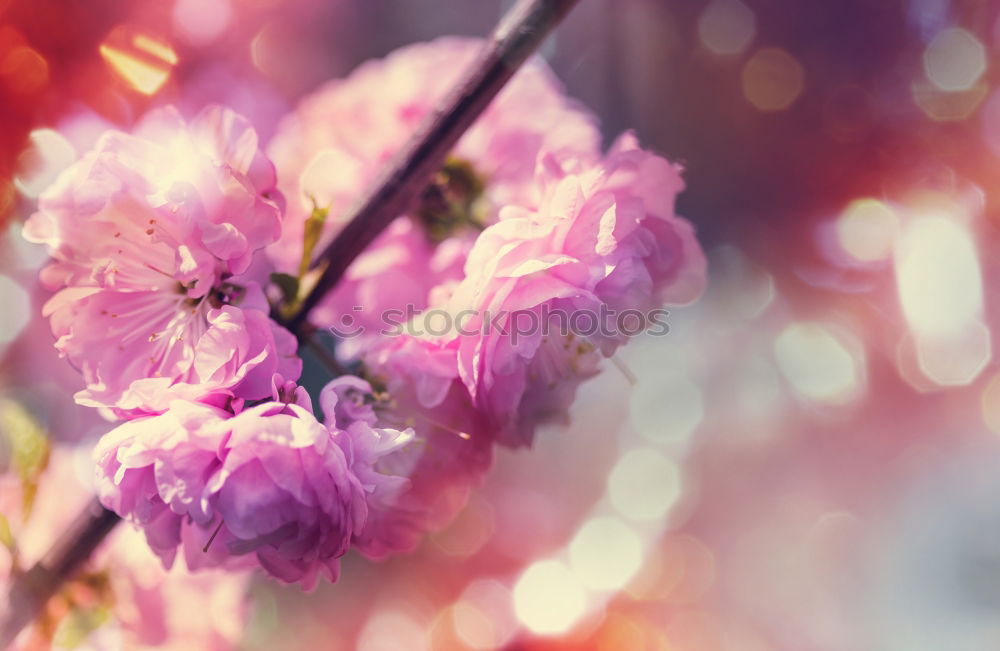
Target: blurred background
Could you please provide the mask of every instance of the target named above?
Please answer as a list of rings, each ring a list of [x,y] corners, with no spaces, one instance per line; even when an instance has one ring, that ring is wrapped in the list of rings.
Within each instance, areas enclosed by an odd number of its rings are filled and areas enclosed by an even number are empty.
[[[543,52],[572,94],[600,116],[608,142],[625,129],[687,168],[678,210],[693,221],[710,258],[710,288],[698,305],[673,312],[669,336],[636,340],[619,355],[639,380],[634,386],[612,367],[582,389],[571,428],[544,431],[532,451],[500,452],[494,469],[458,520],[411,555],[376,565],[348,556],[340,582],[309,595],[253,578],[244,610],[225,600],[191,615],[215,630],[212,645],[250,649],[655,649],[693,651],[995,650],[1000,646],[1000,380],[992,342],[1000,332],[1000,160],[1000,3],[979,0],[583,0]],[[152,106],[174,102],[190,115],[206,103],[222,102],[251,117],[266,142],[280,118],[317,85],[402,45],[447,34],[485,35],[509,3],[491,0],[0,0],[0,344],[0,419],[10,431],[39,431],[77,461],[53,465],[39,481],[65,487],[86,474],[89,443],[108,426],[71,400],[80,381],[52,349],[36,275],[45,255],[20,240],[19,229],[39,193],[99,129],[128,125]],[[155,642],[104,632],[59,643],[131,649]]]

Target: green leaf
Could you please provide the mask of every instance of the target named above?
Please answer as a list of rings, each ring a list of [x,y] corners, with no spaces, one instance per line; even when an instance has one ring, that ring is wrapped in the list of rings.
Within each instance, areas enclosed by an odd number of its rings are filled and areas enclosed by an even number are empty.
[[[299,292],[299,279],[289,274],[275,272],[271,274],[270,279],[281,291],[283,305],[292,305],[297,301]]]
[[[60,622],[53,637],[53,646],[73,649],[84,643],[91,634],[111,618],[111,609],[105,605],[100,604],[90,607],[74,607]]]
[[[48,465],[49,455],[49,441],[42,427],[31,413],[20,404],[10,399],[0,399],[0,430],[6,437],[10,444],[13,466],[19,477],[22,485],[22,505],[25,520],[30,513],[38,486],[39,477]]]
[[[303,251],[297,276],[301,279],[308,271],[312,261],[312,255],[322,233],[323,228],[329,212],[328,208],[321,208],[316,205],[315,199],[313,199],[313,209],[311,215],[304,223]]]
[[[279,290],[282,298],[281,305],[277,307],[277,311],[285,318],[293,316],[298,308],[300,296],[307,287],[314,250],[318,244],[329,210],[318,206],[314,198],[309,197],[313,204],[312,212],[306,220],[304,225],[303,246],[302,255],[296,276],[284,273],[272,273],[270,279]]]
[[[13,554],[16,552],[16,546],[13,534],[8,519],[4,514],[0,513],[0,543],[5,547]]]

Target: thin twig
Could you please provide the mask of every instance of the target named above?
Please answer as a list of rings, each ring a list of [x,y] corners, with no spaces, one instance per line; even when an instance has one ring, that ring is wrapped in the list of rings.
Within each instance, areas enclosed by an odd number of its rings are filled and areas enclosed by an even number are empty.
[[[326,268],[287,326],[306,345],[315,345],[304,333],[309,313],[327,292],[334,287],[353,260],[398,216],[410,209],[459,139],[531,54],[579,0],[521,0],[504,17],[476,62],[442,103],[442,107],[428,118],[411,140],[398,154],[353,211],[347,225],[317,259],[326,263]],[[0,613],[0,650],[12,643],[22,629],[36,618],[47,602],[89,557],[120,520],[115,513],[104,508],[95,500],[60,538],[43,560],[12,583],[4,613]]]
[[[316,283],[302,301],[300,309],[288,322],[293,330],[306,320],[309,312],[338,281],[356,257],[396,218],[412,208],[432,177],[442,166],[448,153],[518,69],[579,0],[522,0],[515,5],[503,19],[478,59],[435,113],[429,116],[407,144],[387,166],[376,182],[350,213],[348,223],[316,260],[327,265]]]
[[[220,521],[206,543],[203,547],[202,552],[207,554],[212,544],[220,532],[224,524],[224,520],[220,520]]]

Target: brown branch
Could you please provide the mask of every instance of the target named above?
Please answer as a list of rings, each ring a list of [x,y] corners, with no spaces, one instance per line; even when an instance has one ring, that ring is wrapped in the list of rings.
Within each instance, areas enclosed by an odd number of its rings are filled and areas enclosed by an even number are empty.
[[[23,574],[19,575],[10,588],[8,600],[0,617],[0,650],[12,643],[22,629],[32,622],[43,609],[50,598],[55,595],[64,582],[74,575],[120,520],[118,515],[102,506],[95,498],[65,531],[44,558]]]
[[[335,286],[353,260],[398,216],[408,211],[444,162],[447,154],[524,62],[579,0],[521,0],[504,17],[476,62],[442,103],[442,107],[428,118],[406,146],[400,151],[353,211],[347,225],[317,259],[328,265],[287,326],[306,345],[315,345],[306,335],[308,315],[322,297]],[[65,582],[69,580],[120,520],[115,513],[104,508],[95,500],[60,538],[43,560],[17,579],[11,586],[5,611],[0,614],[0,649],[9,645],[23,628],[32,622]]]
[[[442,166],[448,153],[518,69],[575,4],[579,0],[523,0],[515,5],[503,19],[475,63],[446,98],[440,109],[428,117],[403,149],[399,151],[372,187],[349,214],[349,222],[316,260],[327,265],[316,283],[302,301],[300,309],[288,322],[293,330],[306,320],[309,312],[328,291],[333,288],[353,261],[395,218],[412,208],[432,177]]]

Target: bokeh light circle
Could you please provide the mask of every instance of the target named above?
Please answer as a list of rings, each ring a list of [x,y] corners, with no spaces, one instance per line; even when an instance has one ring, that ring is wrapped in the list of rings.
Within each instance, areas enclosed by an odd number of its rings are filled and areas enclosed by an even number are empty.
[[[666,516],[681,494],[681,479],[676,463],[655,449],[647,448],[633,449],[621,457],[608,477],[608,496],[613,506],[624,516],[637,520],[657,520]]]
[[[543,560],[530,565],[519,578],[513,590],[514,607],[518,618],[526,627],[535,633],[553,635],[565,632],[571,628],[584,613],[586,605],[586,593],[579,580],[562,562],[555,560]]]

